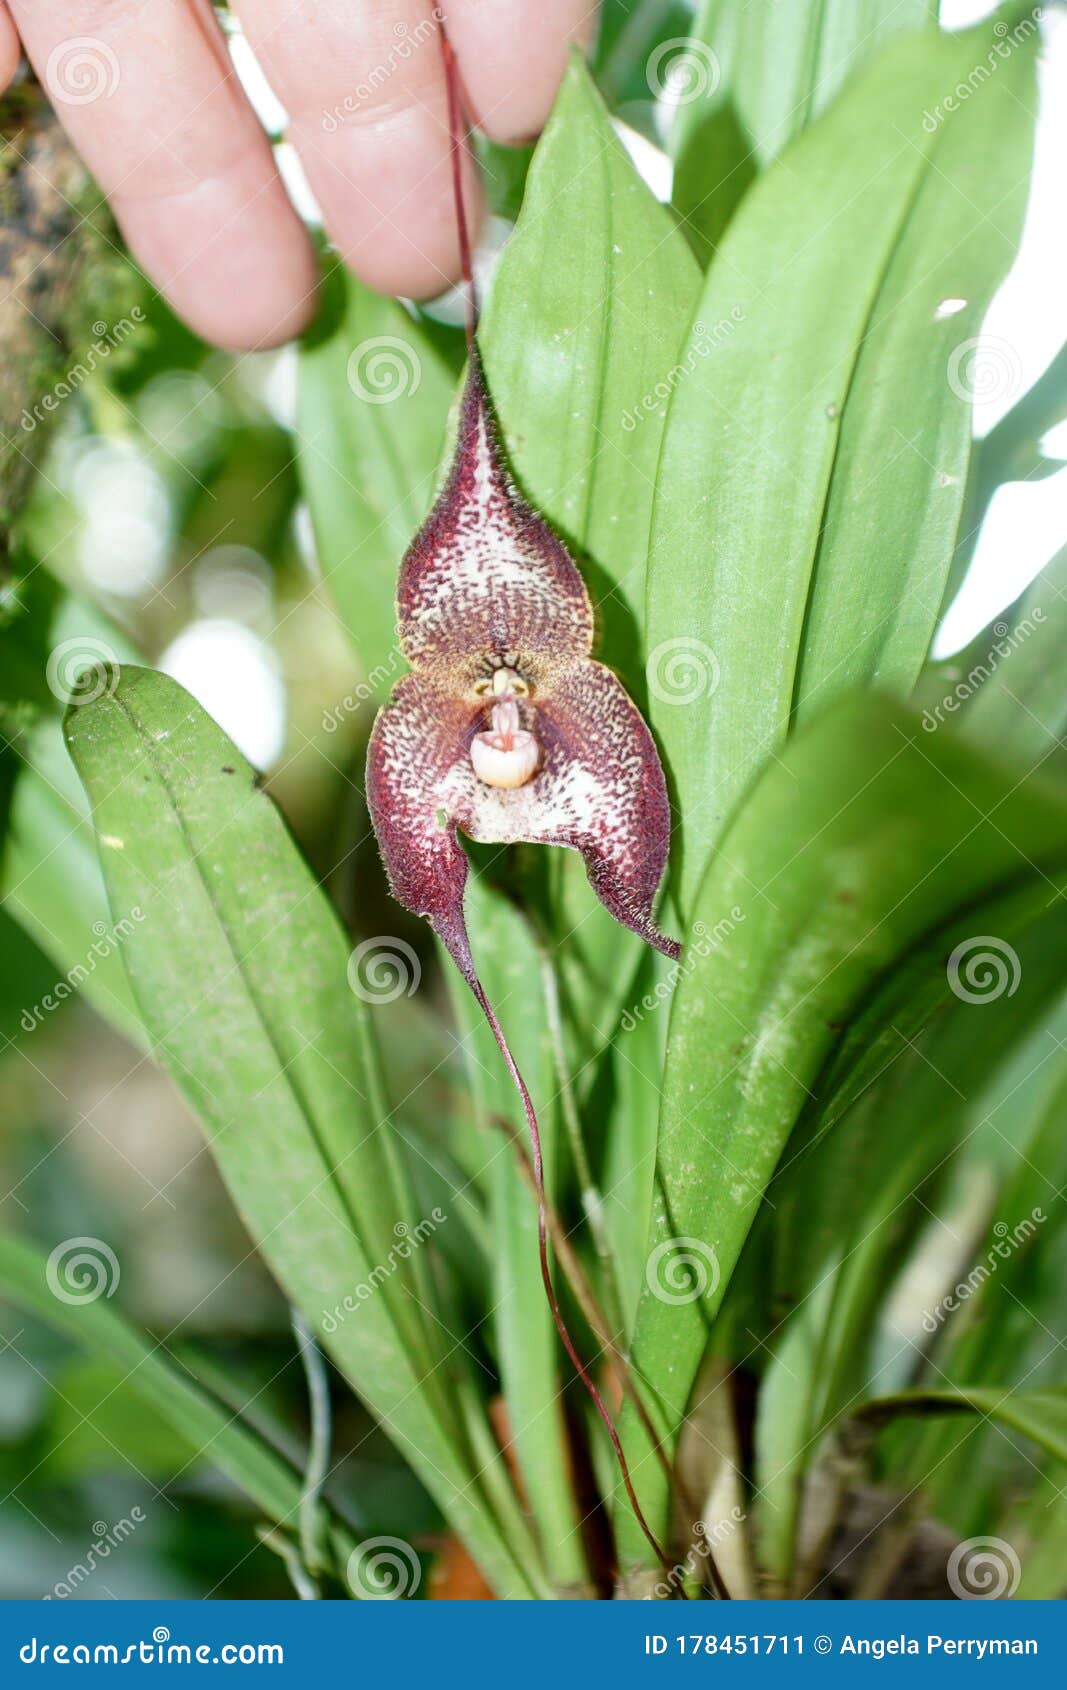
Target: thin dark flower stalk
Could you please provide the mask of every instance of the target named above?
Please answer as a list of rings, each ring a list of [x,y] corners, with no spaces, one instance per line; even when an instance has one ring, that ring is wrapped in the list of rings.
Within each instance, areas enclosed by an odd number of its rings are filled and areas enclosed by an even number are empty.
[[[568,1237],[562,1217],[546,1198],[546,1213],[549,1242],[578,1305],[591,1331],[608,1356],[621,1390],[632,1402],[666,1478],[673,1487],[678,1479],[629,1367],[617,1336],[613,1335],[606,1315]],[[494,1114],[491,1119],[508,1137],[516,1151],[519,1167],[531,1193],[536,1197],[536,1182],[530,1158],[506,1117]]]
[[[474,980],[473,990],[492,1032],[522,1103],[530,1139],[531,1157],[538,1216],[538,1244],[541,1276],[556,1330],[578,1376],[593,1402],[612,1446],[626,1493],[639,1526],[665,1571],[673,1574],[673,1564],[648,1523],[637,1497],[629,1467],[613,1417],[595,1381],[585,1366],[564,1320],[552,1281],[547,1244],[547,1210],[541,1137],[536,1114],[524,1080],[511,1052],[508,1042],[480,983]]]
[[[634,1372],[616,1338],[611,1333],[605,1313],[568,1237],[562,1219],[551,1203],[546,1203],[549,1241],[577,1303],[591,1330],[606,1352],[621,1390],[631,1402],[669,1485],[678,1495],[690,1518],[698,1517],[699,1505],[668,1456],[634,1376]],[[532,1194],[536,1195],[535,1177],[530,1160],[510,1123],[503,1117],[494,1114],[491,1118],[513,1144],[521,1172]],[[703,1553],[712,1586],[720,1599],[730,1599],[731,1594],[710,1550],[705,1546]],[[678,1594],[684,1594],[679,1582]]]
[[[555,965],[538,933],[535,940],[540,958],[547,1027],[555,1065],[562,1115],[580,1189],[582,1207],[601,1269],[607,1318],[615,1332],[623,1329],[622,1305],[614,1256],[604,1224],[601,1193],[595,1183],[586,1150],[567,1061],[558,982]]]
[[[473,346],[478,317],[478,302],[474,280],[471,247],[462,188],[463,160],[466,149],[466,138],[460,110],[457,71],[454,52],[443,26],[440,33],[445,70],[450,136],[450,156],[453,192],[462,272],[466,295],[466,337],[468,348]]]

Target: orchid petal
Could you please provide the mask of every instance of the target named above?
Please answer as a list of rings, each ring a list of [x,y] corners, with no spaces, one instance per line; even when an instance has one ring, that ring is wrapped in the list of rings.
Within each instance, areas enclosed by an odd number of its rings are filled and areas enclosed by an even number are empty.
[[[468,870],[467,858],[457,840],[455,820],[442,809],[440,795],[459,760],[468,760],[468,746],[477,726],[477,717],[440,685],[412,673],[398,682],[391,700],[378,714],[368,751],[367,792],[369,810],[393,894],[406,909],[429,920],[471,985],[476,983],[463,912],[463,896]]]
[[[454,460],[444,488],[404,559],[398,585],[398,613],[402,649],[412,666],[450,675],[455,690],[467,692],[473,680],[490,672],[493,660],[520,669],[539,684],[557,663],[588,656],[592,647],[593,617],[584,582],[562,542],[517,491],[507,469],[477,350],[472,349],[461,406]]]
[[[535,696],[530,716],[542,748],[542,763],[533,780],[514,790],[488,786],[478,779],[469,756],[459,756],[436,790],[437,803],[474,841],[500,843],[529,842],[571,847],[582,854],[593,889],[612,915],[667,955],[678,956],[678,946],[655,930],[651,910],[666,865],[670,838],[670,811],[663,774],[651,733],[613,672],[587,659],[564,670],[551,693]]]

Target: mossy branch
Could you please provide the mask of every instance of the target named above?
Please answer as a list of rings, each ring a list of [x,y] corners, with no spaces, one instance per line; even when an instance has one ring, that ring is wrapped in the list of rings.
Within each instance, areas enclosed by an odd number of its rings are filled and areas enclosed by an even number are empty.
[[[17,83],[0,101],[0,353],[0,567],[5,565],[11,549],[11,533],[51,433],[56,409],[41,404],[72,363],[101,331],[127,314],[145,286],[124,251],[99,192],[79,160],[38,85],[31,78]]]

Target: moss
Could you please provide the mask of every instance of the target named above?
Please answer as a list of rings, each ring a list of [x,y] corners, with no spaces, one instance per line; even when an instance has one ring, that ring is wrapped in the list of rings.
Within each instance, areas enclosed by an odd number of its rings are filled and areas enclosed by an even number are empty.
[[[42,412],[40,402],[102,333],[99,324],[115,325],[145,303],[147,285],[127,255],[105,202],[70,146],[36,83],[26,80],[0,101],[0,268],[14,301],[0,323],[0,363],[5,371],[5,405],[0,421],[0,562],[12,549],[11,533],[60,409]],[[123,347],[116,347],[114,363],[121,366]]]

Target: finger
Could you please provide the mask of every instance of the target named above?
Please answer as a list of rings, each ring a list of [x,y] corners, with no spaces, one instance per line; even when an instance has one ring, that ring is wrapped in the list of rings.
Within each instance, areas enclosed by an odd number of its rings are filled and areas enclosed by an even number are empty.
[[[0,3],[0,93],[4,92],[10,84],[17,68],[20,56],[20,43],[12,19]]]
[[[241,349],[275,343],[296,333],[312,314],[316,271],[308,242],[276,171],[269,143],[240,89],[208,7],[164,0],[147,5],[125,0],[9,0],[25,47],[66,128],[106,195],[133,253],[179,314],[206,339]]]
[[[544,125],[564,72],[570,45],[587,46],[594,34],[597,14],[596,0],[441,0],[448,32],[460,63],[466,95],[475,125],[494,140],[511,143],[533,138]]]
[[[311,13],[294,12],[293,0],[237,0],[237,9],[254,52],[290,117],[288,138],[294,142],[329,233],[344,258],[366,283],[380,291],[420,298],[436,295],[459,278],[460,260],[452,198],[449,131],[439,32],[429,0],[321,0]],[[481,200],[475,168],[466,158],[464,196],[473,232],[481,217]]]

